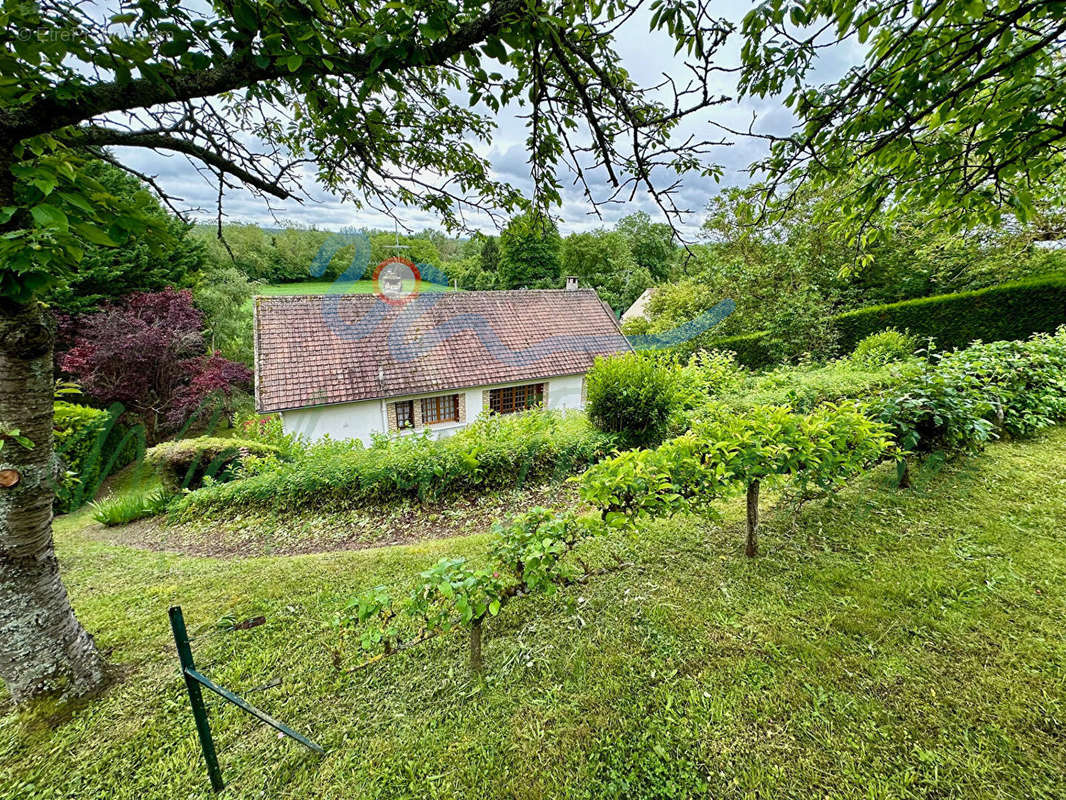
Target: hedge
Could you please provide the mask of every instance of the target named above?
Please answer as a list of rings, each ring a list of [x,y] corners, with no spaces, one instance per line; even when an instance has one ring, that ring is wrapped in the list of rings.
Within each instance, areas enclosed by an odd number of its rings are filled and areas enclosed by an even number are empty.
[[[832,318],[839,333],[842,352],[850,352],[866,336],[891,327],[921,337],[932,337],[939,349],[965,348],[978,339],[987,341],[1024,339],[1034,333],[1051,332],[1066,321],[1066,275],[1059,274],[1003,284],[978,290],[920,298],[845,312]],[[750,368],[762,368],[773,363],[766,346],[766,331],[709,341],[703,347],[735,351],[740,363]]]
[[[143,436],[116,421],[118,412],[58,401],[54,405],[54,417],[53,426],[56,451],[70,477],[61,479],[56,487],[55,509],[57,513],[69,513],[93,498],[103,480],[135,460],[143,449]]]
[[[712,340],[696,349],[732,351],[736,354],[738,364],[754,369],[762,368],[771,365],[774,360],[769,351],[766,331],[738,335]]]
[[[1066,274],[998,285],[984,289],[918,299],[846,312],[834,318],[844,350],[849,353],[858,342],[870,334],[891,327],[922,337],[933,337],[938,348],[944,350],[967,347],[975,340],[991,341],[1024,339],[1032,334],[1053,332],[1060,325],[1066,322]]]
[[[280,463],[270,470],[224,484],[209,486],[187,494],[179,503],[175,515],[178,520],[232,516],[247,511],[271,512],[348,510],[370,504],[386,504],[406,499],[434,500],[550,481],[582,469],[602,457],[614,447],[615,437],[598,431],[581,415],[533,410],[516,414],[481,418],[449,437],[435,440],[423,436],[379,437],[371,447],[364,448],[355,441],[323,442],[310,446],[291,462]]]

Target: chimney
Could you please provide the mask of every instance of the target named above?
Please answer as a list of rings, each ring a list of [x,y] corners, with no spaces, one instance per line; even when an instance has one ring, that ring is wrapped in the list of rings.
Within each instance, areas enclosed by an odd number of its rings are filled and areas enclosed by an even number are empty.
[[[566,278],[565,289],[568,291],[574,291],[579,288],[578,283],[578,278],[575,276],[567,276]]]

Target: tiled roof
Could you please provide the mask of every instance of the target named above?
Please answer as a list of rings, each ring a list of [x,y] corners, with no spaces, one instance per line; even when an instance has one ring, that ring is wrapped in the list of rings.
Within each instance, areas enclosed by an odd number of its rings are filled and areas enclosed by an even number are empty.
[[[257,408],[265,412],[370,399],[418,394],[587,372],[596,357],[630,349],[613,315],[591,289],[424,293],[401,305],[389,304],[372,294],[259,297],[255,300],[256,390]]]

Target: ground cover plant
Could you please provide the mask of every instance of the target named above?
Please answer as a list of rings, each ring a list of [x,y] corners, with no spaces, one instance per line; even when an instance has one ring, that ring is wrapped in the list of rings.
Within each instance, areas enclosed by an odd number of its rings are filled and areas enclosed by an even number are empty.
[[[813,502],[796,515],[769,512],[762,522],[763,557],[743,560],[744,503],[727,500],[718,523],[686,515],[639,522],[639,537],[611,537],[606,564],[620,556],[634,566],[508,606],[494,620],[484,679],[472,679],[463,667],[469,642],[446,634],[365,670],[347,671],[365,659],[357,641],[331,623],[350,597],[382,584],[404,594],[443,555],[467,557],[475,567],[490,540],[485,534],[390,548],[304,556],[243,559],[194,558],[103,543],[74,516],[57,523],[57,543],[75,606],[127,677],[75,716],[58,719],[0,706],[0,795],[14,799],[105,796],[146,800],[171,797],[176,784],[190,797],[211,798],[166,623],[166,606],[180,602],[191,627],[197,659],[211,678],[242,692],[280,676],[281,686],[249,695],[254,702],[326,746],[322,760],[277,737],[238,710],[207,700],[231,797],[557,797],[768,796],[854,798],[875,789],[881,797],[1054,798],[1066,792],[1066,758],[1060,745],[1066,697],[1062,676],[1066,650],[1057,623],[1066,613],[1064,541],[1066,492],[1049,492],[1066,470],[1066,430],[1057,427],[1027,440],[993,443],[981,457],[916,468],[912,492],[897,492],[888,467],[859,477],[828,506]],[[226,631],[231,622],[263,614],[268,623],[248,631]]]
[[[1025,341],[979,343],[967,349],[932,355],[917,373],[875,401],[873,413],[889,426],[900,447],[899,473],[901,486],[909,483],[906,453],[912,453],[922,457],[934,454],[978,453],[990,440],[1004,433],[1015,436],[1029,434],[1066,418],[1066,327],[1060,327],[1055,334],[1037,334]]]
[[[151,490],[140,490],[124,493],[91,503],[93,519],[106,526],[124,525],[145,518],[158,515],[164,512],[172,497],[170,492],[162,488]]]

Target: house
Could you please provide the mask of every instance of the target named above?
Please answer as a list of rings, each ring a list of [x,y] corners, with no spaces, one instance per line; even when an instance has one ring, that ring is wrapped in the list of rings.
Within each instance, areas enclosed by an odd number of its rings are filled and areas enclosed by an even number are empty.
[[[258,297],[255,301],[255,398],[259,412],[279,412],[286,432],[301,433],[314,441],[327,434],[333,439],[356,438],[368,443],[373,433],[429,430],[436,437],[450,434],[487,412],[506,414],[538,405],[553,409],[581,409],[585,402],[585,375],[597,357],[631,349],[611,311],[591,289],[422,293],[404,302],[373,294]]]
[[[645,290],[621,316],[622,323],[635,319],[648,317],[648,305],[655,292],[655,286]]]

